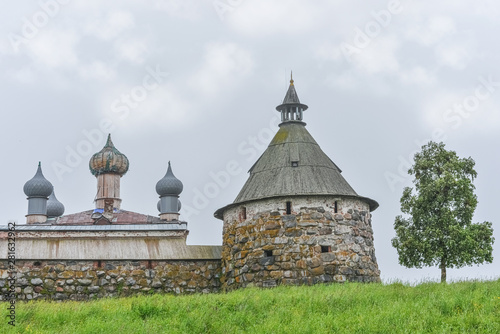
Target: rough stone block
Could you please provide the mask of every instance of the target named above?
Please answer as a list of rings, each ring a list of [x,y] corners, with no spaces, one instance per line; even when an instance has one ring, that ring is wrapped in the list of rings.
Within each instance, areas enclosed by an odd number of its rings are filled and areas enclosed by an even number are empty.
[[[43,281],[39,278],[34,278],[36,279],[32,279],[31,282],[32,285],[39,286],[43,284]]]

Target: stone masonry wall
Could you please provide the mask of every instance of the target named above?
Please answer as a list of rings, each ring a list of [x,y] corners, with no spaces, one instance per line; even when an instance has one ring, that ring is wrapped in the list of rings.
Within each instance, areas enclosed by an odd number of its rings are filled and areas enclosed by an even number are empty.
[[[68,260],[50,261],[18,261],[15,262],[17,267],[16,292],[17,300],[47,299],[64,300],[87,300],[96,298],[133,295],[153,293],[172,293],[176,294],[189,293],[205,293],[218,292],[220,288],[220,280],[221,267],[220,260],[147,261],[72,261]],[[3,260],[0,263],[0,288],[2,292],[1,301],[8,288],[7,275],[7,261]]]
[[[281,284],[293,285],[351,281],[366,282],[380,282],[380,274],[375,255],[371,217],[368,204],[356,198],[324,197],[285,198],[273,199],[251,203],[229,209],[224,215],[221,288],[225,291],[247,286],[269,287]],[[286,201],[291,201],[292,214],[286,215]]]

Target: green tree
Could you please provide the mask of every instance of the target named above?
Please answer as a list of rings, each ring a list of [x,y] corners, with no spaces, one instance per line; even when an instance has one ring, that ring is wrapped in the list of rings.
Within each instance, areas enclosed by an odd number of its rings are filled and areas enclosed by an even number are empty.
[[[454,151],[447,151],[443,143],[436,143],[432,141],[422,147],[422,151],[414,155],[414,164],[407,173],[415,177],[413,182],[415,188],[406,187],[401,198],[401,211],[409,217],[397,216],[394,225],[396,237],[392,239],[392,245],[397,249],[399,257],[399,263],[409,268],[438,265],[441,270],[441,282],[446,282],[446,268],[458,268],[468,265],[492,262],[492,246],[494,242],[492,224],[488,222],[473,224],[472,220],[477,204],[477,198],[474,192],[475,188],[473,182],[477,175],[474,169],[475,163],[471,157],[460,159]]]

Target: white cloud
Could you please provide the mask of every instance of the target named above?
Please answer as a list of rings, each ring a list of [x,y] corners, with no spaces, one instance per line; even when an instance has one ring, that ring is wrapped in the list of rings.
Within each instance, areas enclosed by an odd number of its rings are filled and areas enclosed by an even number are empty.
[[[199,71],[193,75],[191,82],[197,93],[203,93],[208,95],[215,94],[225,87],[228,87],[235,80],[247,75],[253,70],[254,64],[253,58],[248,51],[233,43],[212,43],[207,46],[204,58],[204,63]]]
[[[10,76],[15,80],[20,83],[27,84],[31,84],[35,82],[36,80],[36,76],[32,68],[28,66],[27,66],[18,70],[14,70],[9,72]]]
[[[112,39],[116,37],[121,33],[128,29],[133,28],[135,25],[134,17],[131,12],[119,11],[115,11],[107,14],[106,17],[96,17],[88,22],[85,28],[86,32],[94,35],[104,40],[108,40]]]
[[[114,78],[116,74],[115,70],[105,63],[101,61],[95,61],[87,65],[83,65],[78,68],[79,73],[81,77],[89,79],[96,79],[103,80],[107,81]]]
[[[393,36],[385,37],[380,36],[371,41],[370,45],[360,50],[358,54],[354,56],[352,61],[358,70],[371,74],[382,73],[393,73],[399,70],[400,66],[396,54],[399,48],[399,40]]]
[[[316,57],[320,60],[324,60],[339,61],[343,60],[343,56],[338,45],[334,44],[330,42],[326,42],[317,47],[314,53]]]
[[[336,73],[328,77],[327,83],[333,86],[335,90],[349,90],[353,91],[359,87],[360,81],[359,77],[351,71],[347,71],[340,73]]]
[[[427,98],[422,104],[422,114],[424,122],[430,127],[448,129],[451,125],[452,122],[449,121],[447,115],[449,109],[453,109],[455,104],[461,103],[466,95],[465,93],[461,94],[456,92],[440,90],[438,93],[433,96]]]
[[[286,35],[298,33],[302,34],[317,26],[318,21],[318,17],[322,12],[320,6],[316,6],[308,2],[296,0],[280,0],[276,1],[256,0],[235,2],[234,6],[226,11],[222,15],[223,19],[228,22],[235,29],[246,34],[253,35],[264,35],[266,36],[285,33]],[[230,5],[232,1],[220,1]],[[284,50],[284,52],[292,52],[292,50]]]
[[[444,38],[456,33],[456,29],[454,20],[452,18],[443,16],[437,16],[428,18],[423,22],[415,22],[409,29],[406,35],[412,40],[415,40],[424,46],[428,46],[436,44]]]
[[[47,29],[42,31],[34,38],[30,40],[26,45],[29,55],[34,61],[37,64],[50,69],[57,68],[68,68],[77,65],[79,61],[75,47],[78,41],[78,37],[73,31],[53,30]]]
[[[440,65],[446,66],[456,70],[460,70],[464,69],[467,65],[471,57],[470,53],[471,51],[470,47],[462,42],[459,44],[442,44],[438,45],[435,49],[435,53],[437,61]]]
[[[409,70],[402,70],[399,75],[402,82],[411,84],[424,85],[426,86],[433,85],[437,82],[437,78],[434,73],[421,66],[417,66]]]
[[[104,101],[104,111],[110,111],[110,117],[117,119],[117,125],[135,132],[142,132],[145,128],[150,128],[152,123],[156,124],[162,128],[171,131],[182,131],[190,121],[196,118],[196,112],[202,110],[201,106],[198,108],[193,108],[189,100],[183,98],[182,91],[172,82],[161,84],[158,88],[147,92],[146,98],[142,101],[134,101],[138,105],[133,108],[128,108],[127,113],[116,114],[111,111],[108,102]]]
[[[165,12],[172,16],[182,18],[193,19],[198,17],[199,15],[200,2],[192,0],[158,0],[154,2],[154,7]]]
[[[498,111],[500,107],[493,94],[484,99],[478,99],[475,95],[475,89],[472,87],[467,90],[464,89],[461,93],[457,91],[441,91],[423,103],[423,118],[429,127],[440,128],[450,133],[457,132],[463,136],[465,132],[468,137],[473,133],[489,131],[497,133],[500,126],[500,114]]]
[[[146,56],[148,52],[148,46],[142,41],[136,40],[132,40],[126,39],[128,40],[120,40],[115,43],[115,51],[118,56],[126,60],[136,64],[140,64],[144,63]]]

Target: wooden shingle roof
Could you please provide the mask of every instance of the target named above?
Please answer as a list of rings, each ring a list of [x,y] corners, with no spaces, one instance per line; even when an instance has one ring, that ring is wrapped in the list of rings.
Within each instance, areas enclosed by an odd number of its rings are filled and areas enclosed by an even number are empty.
[[[374,210],[379,206],[376,201],[358,195],[341,174],[341,170],[337,166],[322,150],[307,130],[304,123],[299,121],[290,121],[280,124],[280,128],[266,150],[249,171],[250,176],[233,203],[216,211],[215,216],[221,219],[224,210],[237,204],[274,197],[282,197],[308,195],[336,195],[359,198],[365,200],[370,206],[370,210]]]

